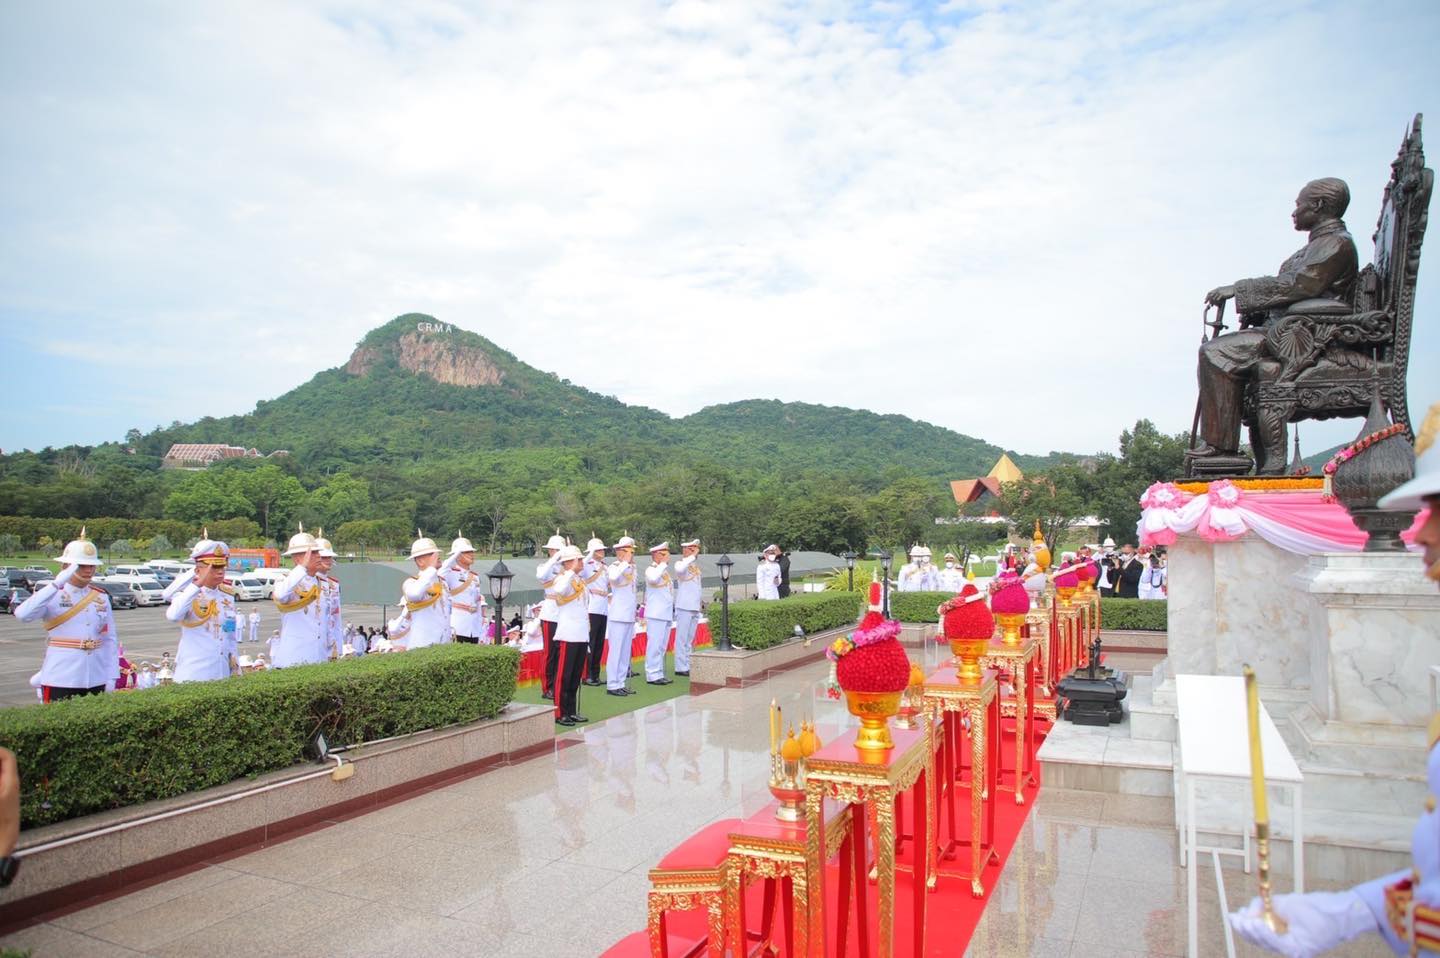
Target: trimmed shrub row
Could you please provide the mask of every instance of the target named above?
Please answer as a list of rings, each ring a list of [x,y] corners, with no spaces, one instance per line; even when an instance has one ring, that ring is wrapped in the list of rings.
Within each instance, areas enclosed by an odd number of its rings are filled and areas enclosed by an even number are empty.
[[[889,598],[890,612],[892,618],[905,623],[935,623],[939,621],[937,610],[939,605],[954,597],[954,592],[911,592],[905,593],[892,591]]]
[[[300,763],[310,738],[320,731],[332,747],[494,717],[514,695],[520,657],[514,648],[457,644],[254,674],[222,681],[183,684],[136,692],[124,692],[0,710],[0,744],[16,752],[22,777],[22,826],[32,827],[199,790]]]
[[[1101,625],[1103,630],[1168,631],[1168,601],[1112,598],[1101,597]]]
[[[729,634],[733,645],[748,650],[761,650],[779,645],[793,637],[795,625],[800,625],[807,634],[856,624],[863,605],[863,597],[858,593],[836,592],[794,594],[784,599],[765,601],[754,600],[732,603],[729,608]],[[708,610],[713,629],[718,626],[720,610],[713,606]]]

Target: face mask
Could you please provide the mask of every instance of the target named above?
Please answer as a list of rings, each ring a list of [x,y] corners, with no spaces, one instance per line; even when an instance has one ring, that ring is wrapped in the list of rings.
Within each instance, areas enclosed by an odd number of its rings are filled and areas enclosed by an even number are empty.
[[[954,569],[956,565],[953,561],[947,561],[946,566],[947,569]]]

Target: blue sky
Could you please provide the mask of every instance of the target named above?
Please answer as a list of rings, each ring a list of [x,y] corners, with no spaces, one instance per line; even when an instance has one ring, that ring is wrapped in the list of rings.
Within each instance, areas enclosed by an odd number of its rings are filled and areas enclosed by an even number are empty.
[[[1367,262],[1382,186],[1407,121],[1436,102],[1440,5],[1431,2],[957,3],[484,3],[329,0],[312,3],[8,3],[0,6],[0,334],[10,414],[0,421],[0,449],[102,441],[178,419],[243,412],[342,362],[366,330],[411,310],[484,334],[528,362],[600,391],[680,416],[713,403],[763,396],[897,412],[1026,451],[1113,449],[1119,431],[1144,415],[1172,432],[1189,429],[1201,298],[1211,286],[1271,271],[1302,242],[1287,221],[1295,193],[1308,178],[1337,174],[1352,185],[1349,224]],[[1440,252],[1422,259],[1410,380],[1412,407],[1440,401]],[[1354,435],[1358,422],[1301,426],[1303,445],[1312,452]]]

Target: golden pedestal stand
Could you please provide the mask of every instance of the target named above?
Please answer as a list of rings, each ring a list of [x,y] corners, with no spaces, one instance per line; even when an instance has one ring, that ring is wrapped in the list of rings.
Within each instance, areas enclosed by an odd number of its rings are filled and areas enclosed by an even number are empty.
[[[1024,804],[1023,788],[1035,782],[1028,769],[1034,719],[1033,699],[1029,694],[1031,671],[1038,657],[1040,641],[1032,636],[1013,645],[1007,644],[999,639],[992,639],[986,654],[981,659],[981,667],[998,668],[1010,674],[1015,693],[1015,728],[1016,770],[1013,790],[1017,806]],[[1000,791],[1013,791],[1001,785]]]
[[[962,682],[953,667],[944,667],[931,674],[925,682],[924,705],[932,720],[938,742],[935,748],[944,750],[943,777],[950,832],[944,843],[944,857],[950,857],[962,843],[957,836],[954,794],[958,781],[960,719],[969,719],[972,760],[970,849],[971,866],[969,874],[956,876],[969,879],[972,895],[977,898],[983,897],[984,889],[980,878],[983,867],[983,822],[987,798],[985,794],[988,777],[998,772],[998,748],[993,765],[986,760],[991,741],[998,745],[998,679],[994,670],[986,670],[979,682]],[[994,827],[994,794],[988,797],[990,835],[993,843]],[[989,718],[993,713],[997,720],[994,732],[990,731]]]

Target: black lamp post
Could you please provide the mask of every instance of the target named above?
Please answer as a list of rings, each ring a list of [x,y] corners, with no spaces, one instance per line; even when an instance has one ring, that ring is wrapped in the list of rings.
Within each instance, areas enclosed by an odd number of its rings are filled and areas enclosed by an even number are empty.
[[[503,602],[509,595],[511,583],[514,574],[505,566],[504,562],[500,559],[493,568],[486,573],[490,586],[492,598],[496,601],[495,626],[495,644],[499,644],[505,640],[506,632],[503,614]]]
[[[845,560],[848,573],[848,582],[847,591],[854,592],[853,583],[854,572],[857,555],[855,552],[848,550],[840,556]]]
[[[888,549],[880,551],[879,555],[882,571],[882,614],[884,618],[889,619],[888,595],[890,590],[890,574],[893,557],[892,552]]]
[[[733,562],[727,554],[723,554],[716,564],[722,581],[722,616],[720,634],[716,647],[717,651],[728,651],[732,650],[728,629],[728,595],[729,583]]]

